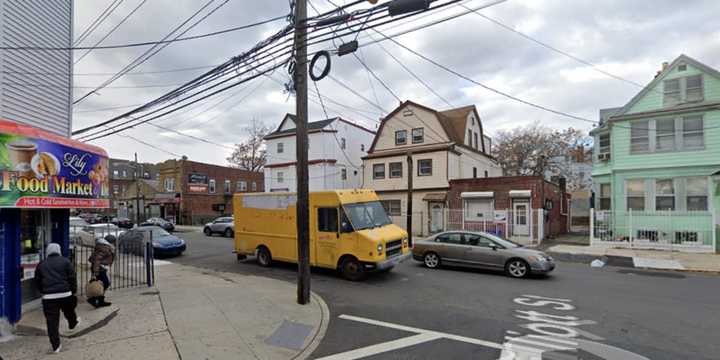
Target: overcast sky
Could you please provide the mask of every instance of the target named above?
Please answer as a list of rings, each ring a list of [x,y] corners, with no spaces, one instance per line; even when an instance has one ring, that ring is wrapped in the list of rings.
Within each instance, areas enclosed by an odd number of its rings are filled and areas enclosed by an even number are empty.
[[[716,68],[720,68],[720,4],[715,0],[702,1],[644,0],[510,0],[486,9],[482,13],[532,37],[594,64],[600,69],[631,81],[647,85],[664,61],[670,61],[683,53]],[[622,106],[640,90],[638,86],[610,77],[574,60],[540,46],[474,13],[396,38],[402,43],[473,79],[528,101],[595,121],[600,108]],[[276,128],[285,113],[294,111],[294,102],[276,82],[258,79],[155,122],[160,125],[175,128],[185,133],[228,145],[244,140],[243,128],[254,118]],[[537,121],[553,128],[574,127],[589,131],[593,124],[548,113],[503,97],[443,71],[389,42],[381,42],[383,46],[454,106],[477,105],[485,130],[490,134]],[[249,48],[287,23],[283,20],[254,28],[205,39],[172,44],[132,71],[149,72],[218,64]],[[377,119],[397,106],[397,100],[366,72],[352,56],[332,57],[332,74],[383,108],[383,112],[326,78],[318,82],[320,92],[345,105],[363,111],[358,113],[327,102],[329,116],[340,116],[375,129]],[[105,41],[103,45],[159,40],[204,4],[205,0],[149,0]],[[409,99],[440,110],[450,107],[414,79],[376,44],[370,44],[358,53],[385,83],[403,100]],[[287,0],[231,0],[185,35],[195,35],[250,23],[285,14],[289,11]],[[145,103],[173,88],[106,88],[75,106],[74,128],[78,129],[107,119],[129,109],[91,112],[95,109]],[[130,130],[127,134],[175,154],[186,155],[192,160],[224,165],[230,149],[200,142],[146,125]],[[97,86],[110,76],[92,74],[117,72],[147,48],[95,50],[75,65],[75,87]],[[124,137],[112,136],[93,142],[107,150],[111,157],[130,159],[136,151],[142,161],[158,162],[174,156]],[[208,69],[190,71],[127,75],[109,86],[117,87],[182,84]],[[107,6],[111,0],[75,0],[75,30],[76,38]],[[82,45],[93,45],[143,0],[125,0],[113,13]],[[448,10],[400,27],[385,29],[387,35],[466,10],[452,5]],[[310,121],[319,120],[324,117],[321,107],[310,101]],[[472,8],[486,4],[490,0],[471,0],[463,3]],[[330,7],[326,0],[313,0],[313,4],[322,11]],[[288,77],[283,69],[273,75],[284,81]],[[76,99],[90,89],[75,88]],[[209,8],[222,4],[226,0],[216,0]],[[361,35],[360,43],[371,41]]]

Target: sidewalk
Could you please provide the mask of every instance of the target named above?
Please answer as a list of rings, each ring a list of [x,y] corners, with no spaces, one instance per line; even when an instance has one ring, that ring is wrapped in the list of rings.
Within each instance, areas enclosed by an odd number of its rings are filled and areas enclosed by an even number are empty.
[[[40,309],[26,313],[17,327],[15,339],[0,344],[0,355],[4,359],[126,359],[130,360],[147,359],[306,359],[322,338],[327,326],[329,313],[322,299],[314,294],[310,305],[302,306],[295,303],[295,284],[267,278],[209,271],[175,264],[156,267],[157,286],[114,291],[107,294],[114,306],[95,310],[81,299],[77,310],[83,322],[72,334],[68,334],[66,320],[61,321],[63,352],[51,357],[47,355],[50,345],[45,333],[44,318]]]
[[[203,226],[197,225],[198,226],[192,225],[175,225],[175,227],[174,231],[177,232],[181,233],[188,232],[200,232],[203,230]]]
[[[588,262],[601,257],[628,258],[633,266],[639,268],[645,268],[689,271],[716,272],[720,273],[720,254],[694,253],[679,252],[656,250],[647,250],[616,248],[612,248],[605,246],[586,246],[562,244],[549,247],[546,251],[561,260]]]

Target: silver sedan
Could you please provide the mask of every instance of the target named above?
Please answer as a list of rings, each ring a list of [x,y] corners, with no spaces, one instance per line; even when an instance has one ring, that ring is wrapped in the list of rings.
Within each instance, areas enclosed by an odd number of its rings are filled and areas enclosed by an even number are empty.
[[[443,264],[502,270],[511,277],[520,278],[533,274],[547,274],[555,268],[555,263],[551,257],[540,251],[526,248],[492,234],[481,232],[455,231],[450,231],[437,234],[425,239],[415,242],[412,250],[414,259],[424,263],[427,268],[436,268]]]

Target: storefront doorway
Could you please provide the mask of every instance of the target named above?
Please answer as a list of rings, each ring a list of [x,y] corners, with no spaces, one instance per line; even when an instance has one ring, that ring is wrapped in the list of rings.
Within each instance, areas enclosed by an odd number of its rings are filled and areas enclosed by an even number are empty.
[[[50,223],[50,211],[45,209],[21,209],[19,226],[20,230],[20,236],[18,240],[20,243],[21,259],[20,264],[22,269],[21,278],[21,284],[22,304],[36,299],[41,296],[34,285],[35,269],[40,261],[45,258],[45,246],[50,243],[51,226]]]

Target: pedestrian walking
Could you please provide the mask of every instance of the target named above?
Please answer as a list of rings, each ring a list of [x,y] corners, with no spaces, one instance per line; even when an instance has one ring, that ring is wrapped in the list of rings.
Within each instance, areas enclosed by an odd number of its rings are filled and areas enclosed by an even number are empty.
[[[98,280],[102,282],[103,288],[103,295],[88,298],[88,302],[92,305],[97,308],[111,305],[111,303],[105,301],[104,293],[110,286],[110,280],[108,276],[108,271],[114,260],[115,254],[115,249],[112,243],[116,242],[116,237],[113,235],[108,235],[103,238],[96,240],[96,244],[92,253],[89,259],[93,276],[92,280]]]
[[[69,260],[61,255],[60,244],[52,243],[47,246],[46,252],[47,256],[45,260],[41,261],[36,268],[34,281],[42,296],[43,313],[46,319],[47,331],[52,347],[52,352],[59,353],[61,349],[59,332],[60,312],[62,312],[71,330],[76,328],[80,320],[76,314],[77,299],[75,295],[77,289],[76,274],[74,267]]]

